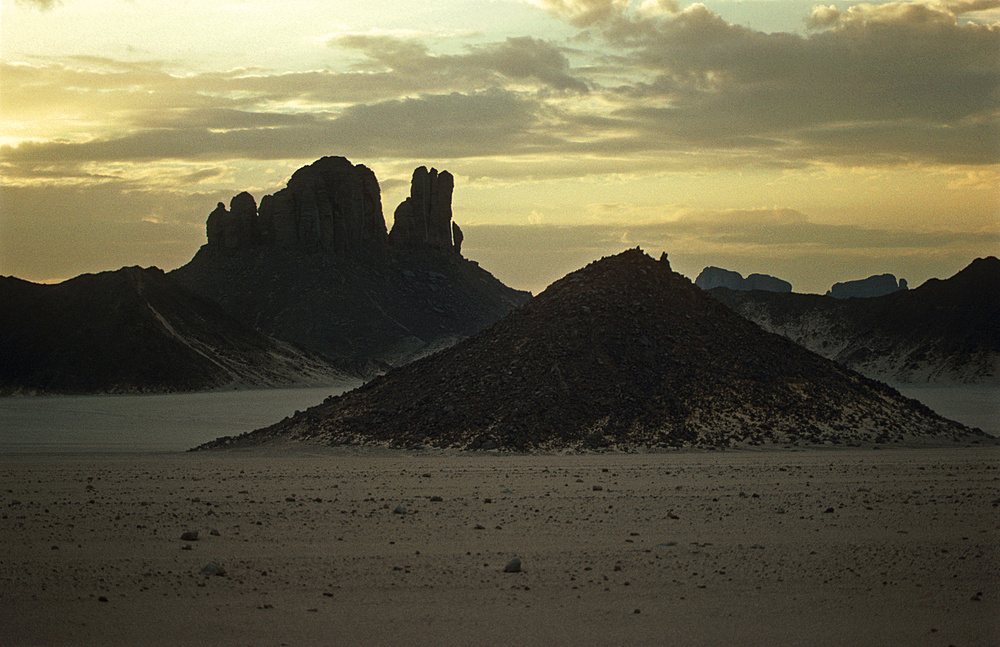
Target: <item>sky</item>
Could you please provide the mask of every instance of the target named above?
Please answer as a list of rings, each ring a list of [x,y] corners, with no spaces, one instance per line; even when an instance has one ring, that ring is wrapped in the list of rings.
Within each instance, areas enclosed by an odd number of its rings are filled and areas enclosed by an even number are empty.
[[[875,3],[784,0],[467,0],[347,2],[332,0],[5,0],[0,9],[0,273],[42,283],[133,265],[179,268],[205,243],[205,220],[215,205],[246,189],[259,199],[282,188],[293,171],[325,155],[338,155],[372,168],[380,180],[387,227],[417,165],[447,170],[455,176],[454,217],[466,234],[462,252],[511,286],[534,291],[597,258],[639,245],[653,256],[667,251],[673,268],[693,279],[707,265],[782,277],[798,292],[825,292],[832,283],[890,272],[916,286],[929,278],[951,276],[977,257],[1000,253],[1000,0],[927,0]]]

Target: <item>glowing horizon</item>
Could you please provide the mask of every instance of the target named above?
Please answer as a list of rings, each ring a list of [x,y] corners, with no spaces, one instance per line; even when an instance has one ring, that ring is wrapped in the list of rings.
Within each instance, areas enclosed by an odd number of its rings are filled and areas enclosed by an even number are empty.
[[[258,199],[281,188],[294,170],[328,154],[372,167],[381,182],[387,227],[417,165],[447,169],[456,176],[455,219],[468,234],[462,251],[511,286],[535,291],[592,259],[639,245],[654,255],[667,250],[674,268],[693,278],[706,264],[780,276],[801,292],[824,292],[832,283],[888,272],[917,286],[929,277],[947,278],[977,257],[1000,251],[1000,0],[951,0],[817,6],[799,1],[675,3],[670,0],[450,0],[436,4],[399,0],[370,7],[310,0],[162,5],[147,1],[23,0],[2,4],[0,139],[0,273],[43,282],[130,265],[156,265],[168,271],[188,261],[205,239],[204,220],[217,203],[247,189]]]

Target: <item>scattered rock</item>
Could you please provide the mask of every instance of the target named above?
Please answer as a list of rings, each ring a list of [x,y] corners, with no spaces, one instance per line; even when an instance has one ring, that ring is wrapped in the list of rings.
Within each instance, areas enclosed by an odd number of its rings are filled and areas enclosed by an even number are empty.
[[[195,530],[190,530],[183,532],[180,538],[183,541],[197,541],[199,538],[199,531]]]
[[[200,573],[210,576],[226,576],[226,569],[218,563],[214,562],[210,562],[201,569]]]
[[[393,510],[394,515],[395,514],[404,515],[408,512],[407,511],[403,506],[399,505]]]
[[[503,569],[503,572],[508,573],[517,573],[522,571],[522,567],[521,560],[515,557],[508,562]]]

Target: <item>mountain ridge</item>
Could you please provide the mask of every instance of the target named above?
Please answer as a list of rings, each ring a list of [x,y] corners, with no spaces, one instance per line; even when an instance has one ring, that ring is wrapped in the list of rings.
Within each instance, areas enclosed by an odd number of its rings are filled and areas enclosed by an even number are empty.
[[[143,393],[203,390],[235,386],[296,386],[329,384],[347,378],[353,370],[243,326],[224,313],[218,305],[183,289],[157,268],[125,267],[115,271],[81,275],[55,285],[36,284],[10,277],[0,277],[0,355],[5,359],[0,370],[0,394],[63,393]]]
[[[977,259],[948,279],[930,279],[916,288],[865,299],[836,299],[830,296],[815,295],[736,292],[720,288],[709,291],[710,295],[767,330],[783,335],[812,350],[877,379],[901,383],[1000,383],[1000,261],[995,256]]]

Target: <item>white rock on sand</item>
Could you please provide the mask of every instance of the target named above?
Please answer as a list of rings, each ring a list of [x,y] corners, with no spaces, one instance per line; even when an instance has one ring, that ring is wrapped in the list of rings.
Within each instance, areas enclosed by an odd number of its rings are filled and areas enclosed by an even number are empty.
[[[150,456],[29,456],[0,458],[0,645],[491,644],[1000,645],[1000,449],[994,447],[942,449],[862,449],[521,456],[386,452],[301,448]],[[521,559],[521,572],[503,572],[514,557]],[[181,541],[182,532],[200,530],[198,541]]]

